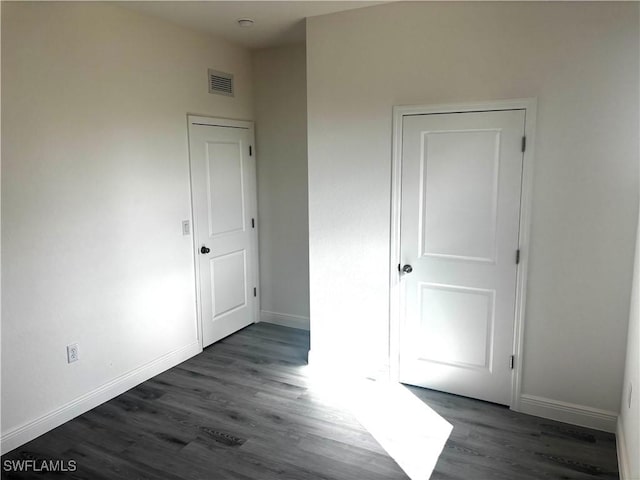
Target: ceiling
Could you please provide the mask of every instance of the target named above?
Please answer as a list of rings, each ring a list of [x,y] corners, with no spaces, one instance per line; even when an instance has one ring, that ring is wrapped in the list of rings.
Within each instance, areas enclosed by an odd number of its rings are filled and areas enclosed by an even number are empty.
[[[118,2],[123,7],[164,19],[181,26],[208,33],[245,47],[254,49],[271,47],[305,41],[305,18],[375,5],[387,2],[379,1],[318,1],[314,0],[278,1],[261,0],[257,1],[213,1],[134,1]],[[256,22],[251,28],[240,28],[236,20],[247,17],[252,19]]]

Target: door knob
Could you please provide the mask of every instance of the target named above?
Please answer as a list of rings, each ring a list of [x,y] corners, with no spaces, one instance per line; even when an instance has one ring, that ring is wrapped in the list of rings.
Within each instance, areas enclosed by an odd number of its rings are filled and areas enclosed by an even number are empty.
[[[402,271],[404,274],[408,274],[412,272],[413,270],[412,266],[408,264],[406,264],[402,267]]]
[[[201,254],[208,254],[210,251],[211,250],[207,247],[203,245],[200,250]]]

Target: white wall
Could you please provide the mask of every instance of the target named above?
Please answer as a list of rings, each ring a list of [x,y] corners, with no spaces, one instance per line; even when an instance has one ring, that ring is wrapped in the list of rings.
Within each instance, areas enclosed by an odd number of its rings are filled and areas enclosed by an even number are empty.
[[[253,51],[253,62],[258,178],[259,232],[260,238],[261,320],[302,328],[308,328],[309,320],[308,219],[306,99],[306,46],[302,44]]]
[[[251,68],[249,51],[113,5],[97,3],[2,3],[2,432],[4,450],[65,419],[65,415],[105,399],[111,393],[197,352],[194,281],[191,237],[181,235],[181,221],[190,217],[187,112],[245,119],[252,118]],[[207,67],[235,74],[236,98],[207,94]],[[65,346],[78,342],[81,360],[67,365]]]
[[[307,28],[310,260],[312,354],[338,356],[368,363],[383,360],[387,348],[391,130],[392,105],[453,103],[529,97],[538,97],[535,179],[524,355],[523,393],[607,412],[619,411],[628,315],[632,259],[638,203],[638,3],[408,2],[384,5],[309,19]]]
[[[621,462],[621,480],[627,480],[640,479],[640,292],[640,217],[638,223],[631,302],[624,378],[618,430],[617,434],[619,455]]]

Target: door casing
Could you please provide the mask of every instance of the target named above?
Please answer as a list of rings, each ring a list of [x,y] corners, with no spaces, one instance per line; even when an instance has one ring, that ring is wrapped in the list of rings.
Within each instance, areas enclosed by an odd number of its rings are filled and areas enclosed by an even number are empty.
[[[198,227],[195,222],[195,217],[193,195],[192,158],[190,150],[189,152],[189,184],[190,206],[190,216],[193,256],[195,279],[196,306],[197,324],[197,334],[200,347],[202,351],[204,339],[201,294],[200,269],[198,260],[199,250],[198,238],[197,231]],[[253,148],[253,155],[256,155],[255,146],[254,122],[250,121],[211,117],[187,114],[187,126],[189,131],[192,123],[222,127],[247,129],[250,133],[250,141]],[[259,278],[260,280],[258,249],[256,240],[255,250],[254,283],[257,289],[257,296],[254,306],[253,318],[255,323],[259,322],[260,289]],[[256,209],[256,234],[258,231],[259,223],[257,217],[257,207]],[[257,202],[257,192],[254,193],[254,202]],[[187,144],[191,144],[188,139]]]
[[[532,195],[534,164],[534,143],[537,98],[518,99],[456,104],[393,106],[392,157],[390,263],[389,361],[389,376],[392,381],[399,381],[400,336],[402,291],[398,266],[401,262],[401,224],[402,158],[403,117],[410,115],[445,113],[461,113],[520,109],[525,110],[525,126],[526,146],[523,159],[523,164],[519,232],[520,261],[517,268],[513,348],[515,362],[513,370],[510,409],[520,411],[521,382],[523,366],[523,353],[527,274],[529,258],[531,216],[532,208]]]

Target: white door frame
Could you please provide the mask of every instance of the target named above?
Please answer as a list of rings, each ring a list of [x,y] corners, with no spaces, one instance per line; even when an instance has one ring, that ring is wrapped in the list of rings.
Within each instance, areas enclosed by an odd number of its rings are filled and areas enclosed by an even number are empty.
[[[526,145],[523,162],[519,233],[520,262],[517,267],[516,294],[516,303],[514,323],[513,353],[516,359],[512,375],[512,390],[510,408],[519,412],[522,374],[527,272],[529,259],[531,213],[532,209],[532,187],[534,167],[534,141],[537,101],[536,98],[505,100],[472,103],[436,105],[393,106],[391,211],[390,267],[389,362],[390,380],[399,381],[400,334],[402,295],[398,266],[401,262],[401,213],[403,120],[405,116],[424,114],[445,113],[460,113],[486,111],[515,110],[525,110],[525,127]]]
[[[203,348],[203,326],[201,296],[201,290],[199,258],[198,232],[194,214],[192,164],[192,156],[189,149],[189,184],[190,206],[190,216],[193,256],[195,278],[196,298],[197,332],[198,340],[201,351]],[[187,119],[188,133],[187,144],[190,150],[190,132],[192,123],[212,126],[247,129],[250,134],[250,141],[253,148],[253,152],[254,162],[256,159],[254,122],[250,121],[211,117],[188,114]],[[253,199],[256,218],[256,237],[254,249],[255,266],[254,275],[254,284],[257,288],[257,296],[254,308],[254,323],[259,322],[260,288],[259,281],[260,277],[259,272],[258,242],[257,238],[259,224],[257,216],[257,190]]]

